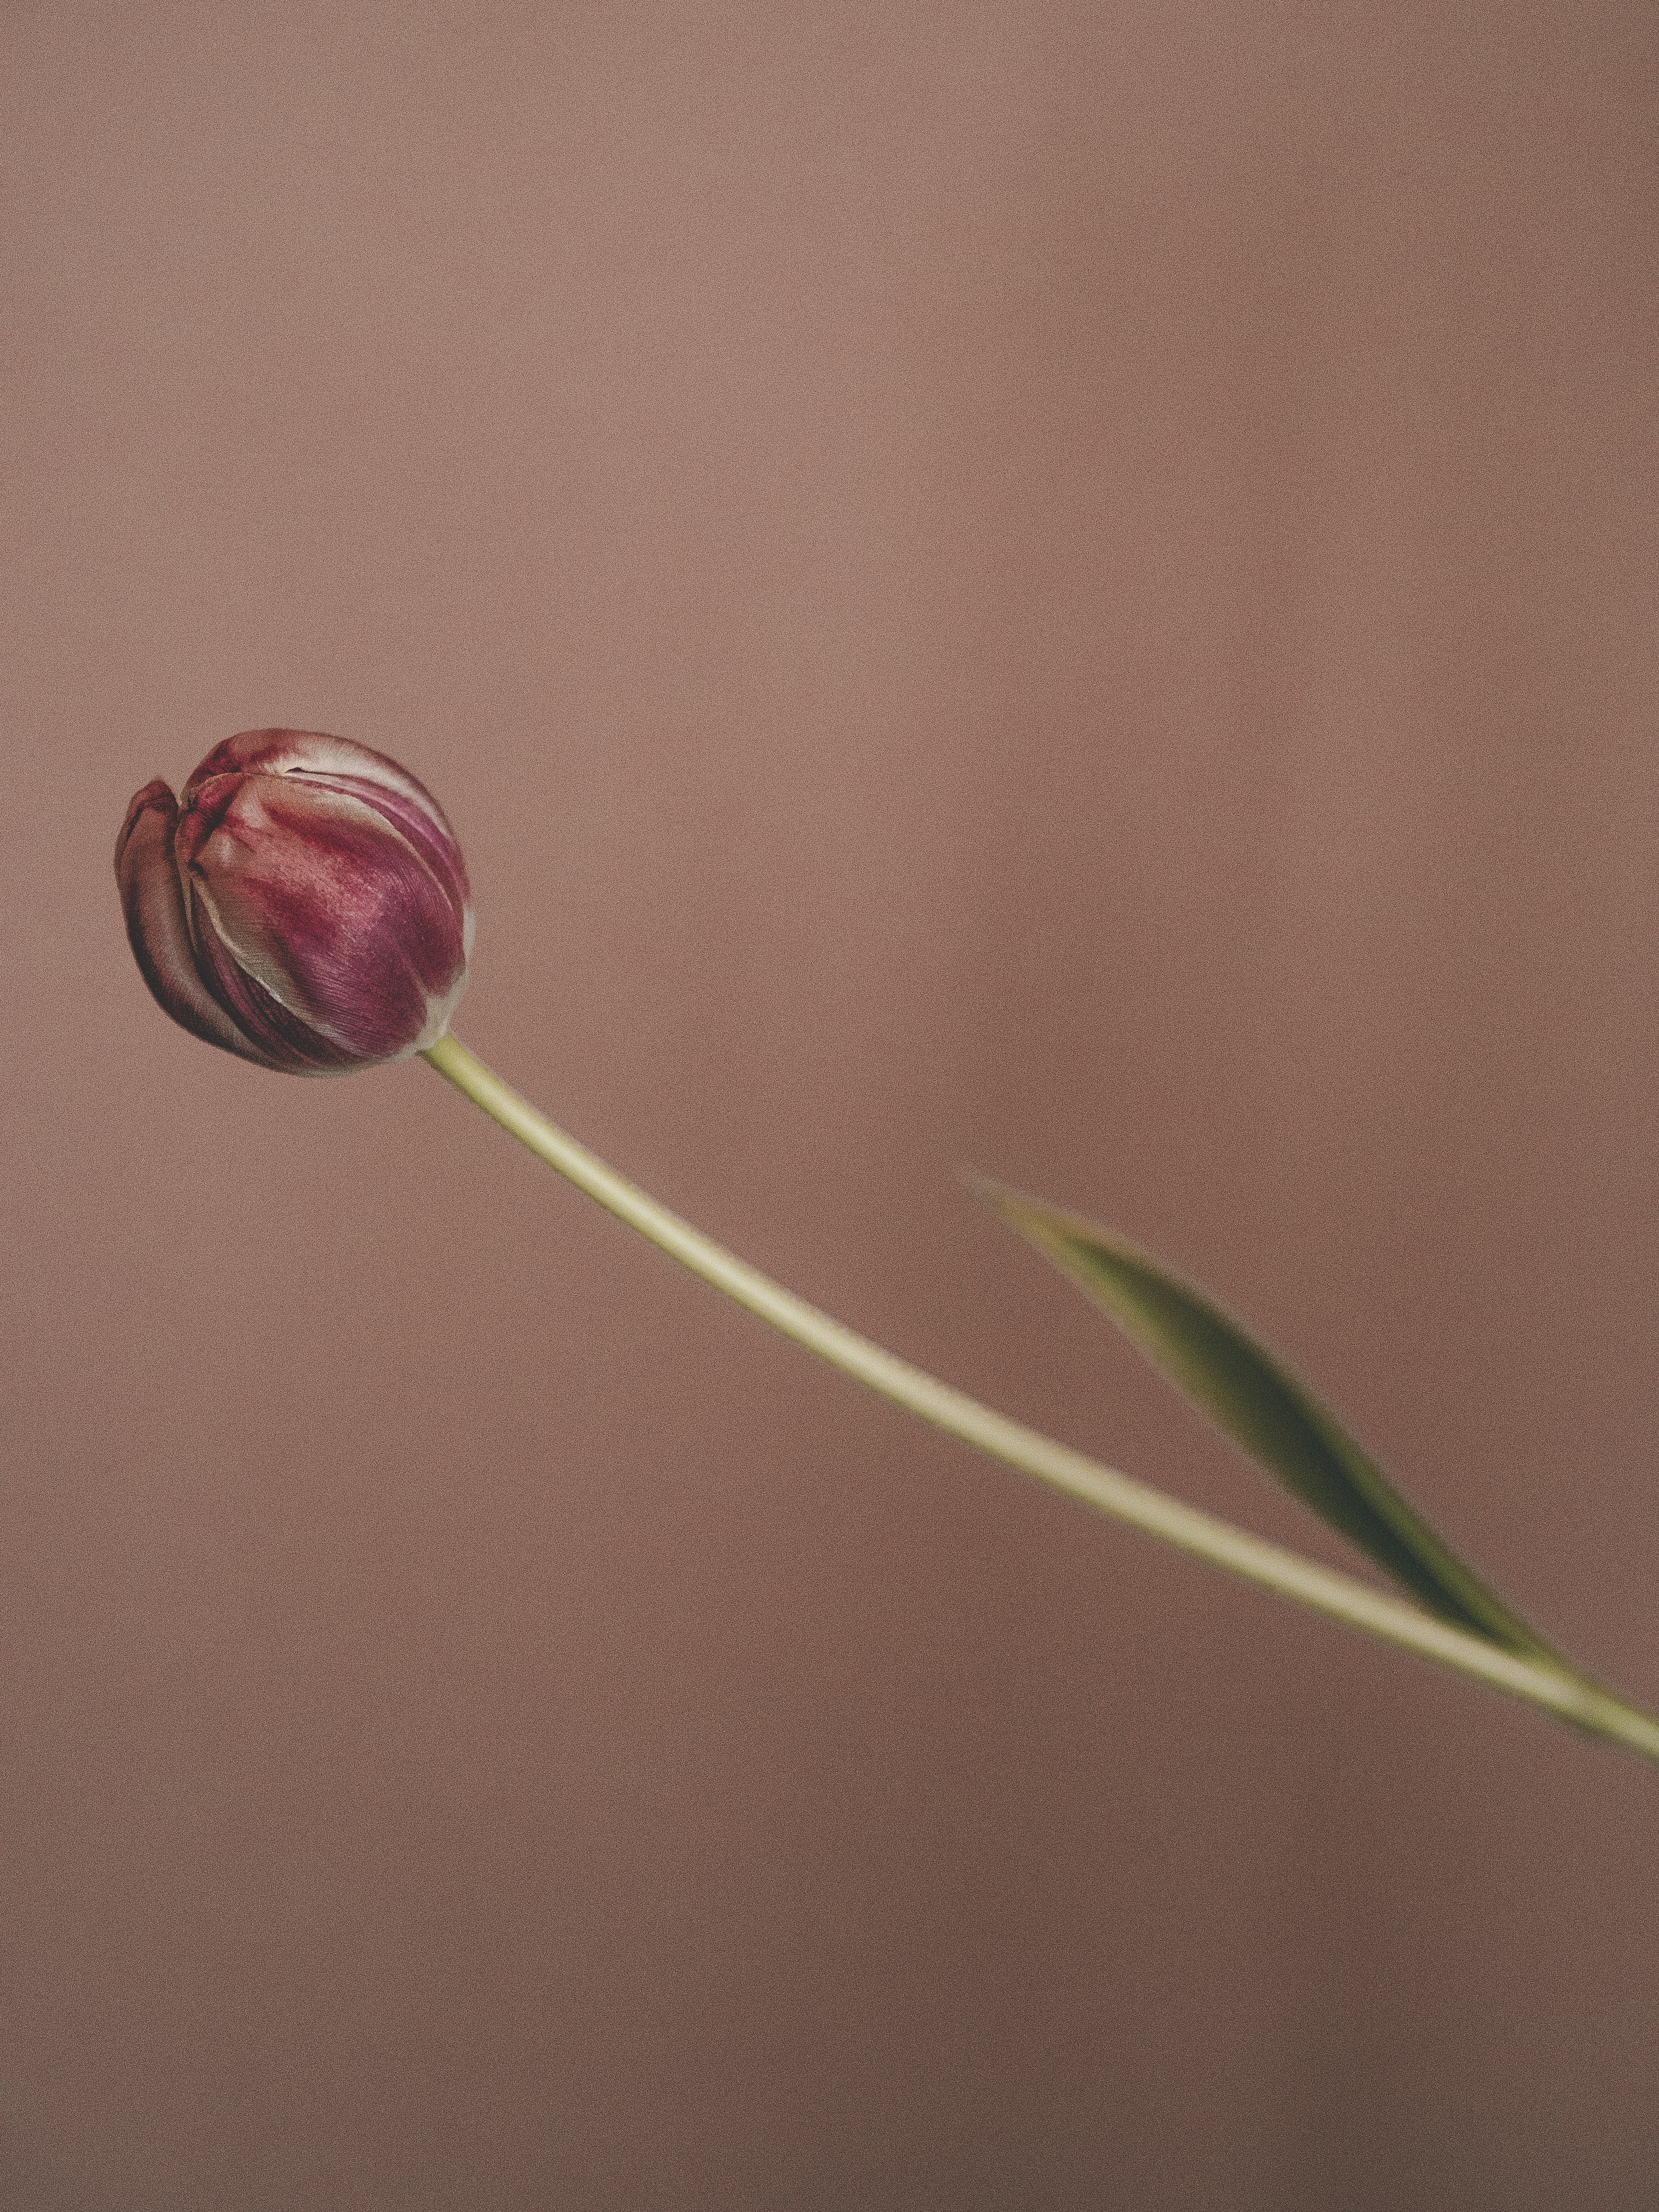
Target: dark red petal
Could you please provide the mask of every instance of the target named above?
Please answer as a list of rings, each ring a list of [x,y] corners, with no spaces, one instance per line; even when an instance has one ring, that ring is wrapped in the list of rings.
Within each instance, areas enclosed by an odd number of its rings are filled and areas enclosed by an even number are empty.
[[[192,780],[198,803],[178,824],[176,855],[192,884],[204,971],[268,1050],[304,1051],[324,1041],[363,1062],[398,1057],[428,1040],[435,1011],[458,995],[466,969],[464,926],[448,888],[416,848],[366,801],[300,776],[206,772],[227,750],[221,747]],[[261,988],[290,1020],[247,994]]]
[[[396,760],[369,747],[330,733],[281,728],[243,732],[216,746],[194,772],[184,791],[184,806],[187,812],[203,802],[209,785],[229,775],[272,775],[349,794],[363,801],[392,824],[420,853],[451,902],[470,952],[472,924],[468,880],[461,850],[444,812],[428,789]]]
[[[395,759],[356,741],[324,732],[281,729],[245,732],[221,743],[202,763],[185,787],[182,802],[188,811],[203,781],[226,773],[307,777],[328,781],[342,778],[363,798],[374,793],[398,804],[398,816],[417,815],[428,823],[433,842],[446,852],[453,866],[460,866],[459,848],[441,807],[425,787]]]
[[[158,778],[143,788],[131,801],[116,847],[115,870],[130,942],[143,977],[159,1005],[179,1024],[201,1039],[263,1065],[273,1065],[210,994],[198,972],[173,852],[177,805],[170,788]]]
[[[290,780],[296,785],[335,792],[360,799],[392,825],[419,853],[452,905],[459,927],[467,933],[471,921],[470,889],[461,851],[434,801],[422,806],[404,794],[363,777],[307,771],[293,771]]]
[[[263,984],[240,967],[204,913],[198,915],[198,961],[212,991],[246,1035],[256,1042],[265,1064],[282,1072],[312,1076],[348,1073],[367,1064],[362,1055],[323,1035],[282,1004]]]

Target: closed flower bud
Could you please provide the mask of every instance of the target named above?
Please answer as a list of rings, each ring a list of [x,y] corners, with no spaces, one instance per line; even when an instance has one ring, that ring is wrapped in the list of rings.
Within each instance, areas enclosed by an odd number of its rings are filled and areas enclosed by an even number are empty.
[[[245,732],[218,745],[192,774],[179,802],[165,782],[155,780],[133,797],[118,843],[114,864],[130,939],[145,981],[165,1012],[198,1036],[273,1070],[322,1076],[405,1057],[439,1041],[465,988],[473,926],[463,856],[441,810],[418,781],[386,756],[332,735],[277,729]]]

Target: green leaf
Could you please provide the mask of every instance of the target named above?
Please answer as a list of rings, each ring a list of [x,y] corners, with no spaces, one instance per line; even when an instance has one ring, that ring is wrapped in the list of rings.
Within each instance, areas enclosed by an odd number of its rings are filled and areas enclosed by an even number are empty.
[[[977,1177],[971,1184],[978,1196],[1050,1259],[1114,1319],[1160,1369],[1224,1431],[1289,1489],[1437,1616],[1519,1654],[1560,1663],[1553,1650],[1454,1554],[1320,1402],[1212,1302],[1121,1238],[1088,1221]]]

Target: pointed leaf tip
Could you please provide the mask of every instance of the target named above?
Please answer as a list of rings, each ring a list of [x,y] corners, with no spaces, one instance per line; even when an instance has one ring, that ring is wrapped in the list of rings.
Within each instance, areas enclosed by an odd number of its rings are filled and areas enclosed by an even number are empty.
[[[1111,1231],[982,1176],[965,1177],[975,1196],[1037,1248],[1114,1320],[1164,1375],[1273,1476],[1435,1614],[1518,1654],[1559,1663],[1552,1650],[1456,1557],[1316,1397],[1209,1297]]]

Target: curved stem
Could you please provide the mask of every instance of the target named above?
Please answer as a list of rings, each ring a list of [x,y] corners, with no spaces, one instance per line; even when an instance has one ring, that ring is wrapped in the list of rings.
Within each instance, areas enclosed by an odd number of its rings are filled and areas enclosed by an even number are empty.
[[[1087,1505],[1248,1582],[1535,1706],[1659,1765],[1659,1717],[1574,1673],[1515,1655],[1360,1583],[1180,1502],[985,1407],[847,1328],[770,1280],[643,1193],[538,1112],[451,1035],[422,1054],[436,1071],[543,1160],[606,1209],[726,1295],[823,1359],[942,1431]]]

